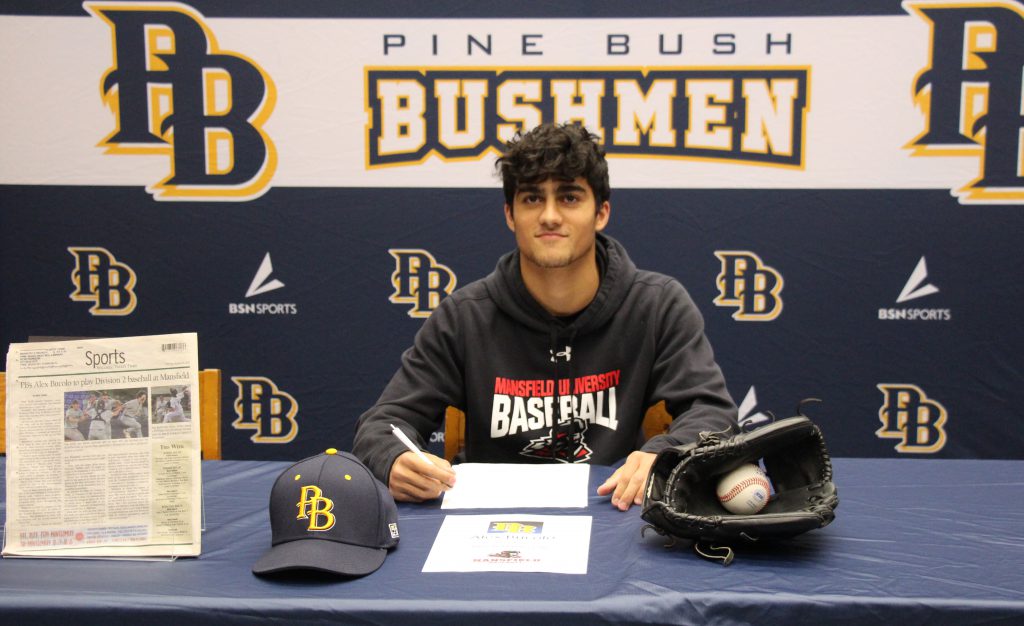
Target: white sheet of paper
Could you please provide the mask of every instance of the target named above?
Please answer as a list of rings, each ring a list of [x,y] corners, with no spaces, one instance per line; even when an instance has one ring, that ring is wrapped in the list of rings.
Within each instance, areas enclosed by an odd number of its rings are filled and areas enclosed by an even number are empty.
[[[592,516],[550,516],[519,513],[496,513],[484,515],[449,515],[445,518],[423,567],[422,572],[470,572],[477,571],[542,572],[572,574],[587,574]]]
[[[501,508],[512,509],[542,507],[563,508],[567,507],[580,508],[587,506],[587,494],[590,466],[583,464],[537,464],[464,463],[453,466],[456,476],[455,487],[445,493],[441,509],[473,508]]]

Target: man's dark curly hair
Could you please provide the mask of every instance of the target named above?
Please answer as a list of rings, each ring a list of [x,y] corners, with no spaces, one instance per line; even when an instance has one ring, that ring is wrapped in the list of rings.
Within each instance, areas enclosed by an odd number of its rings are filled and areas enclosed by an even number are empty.
[[[563,124],[545,123],[524,134],[518,132],[507,144],[507,151],[497,159],[495,164],[501,175],[506,203],[511,207],[518,188],[521,184],[533,184],[542,182],[550,178],[561,180],[573,180],[578,177],[586,179],[594,194],[597,207],[610,198],[608,169],[604,151],[599,145],[600,138],[578,123],[567,123]]]

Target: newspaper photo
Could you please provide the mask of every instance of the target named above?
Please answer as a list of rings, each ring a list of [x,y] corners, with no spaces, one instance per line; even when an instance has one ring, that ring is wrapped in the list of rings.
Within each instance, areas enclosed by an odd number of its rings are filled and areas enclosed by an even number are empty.
[[[201,482],[197,334],[183,334],[11,344],[7,355],[6,448],[6,514],[2,555],[45,557],[162,557],[197,556],[200,552],[201,518]]]

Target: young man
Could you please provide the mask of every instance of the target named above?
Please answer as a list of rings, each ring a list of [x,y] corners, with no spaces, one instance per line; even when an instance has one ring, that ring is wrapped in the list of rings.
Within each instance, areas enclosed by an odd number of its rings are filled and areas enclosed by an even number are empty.
[[[72,401],[71,406],[66,410],[65,417],[65,427],[64,429],[65,441],[83,441],[85,437],[79,429],[79,423],[86,419],[85,413],[81,409],[80,401],[76,399]]]
[[[147,414],[148,409],[147,394],[146,390],[141,390],[136,393],[135,398],[123,404],[117,414],[118,423],[123,429],[123,436],[126,438],[138,438],[143,436],[143,430],[142,423],[148,419]]]
[[[440,426],[447,405],[466,411],[465,460],[473,462],[584,462],[609,465],[627,459],[597,491],[622,511],[642,502],[644,485],[658,450],[696,440],[700,431],[731,432],[736,426],[736,409],[703,331],[703,318],[682,286],[669,276],[637,270],[620,244],[602,233],[610,218],[608,169],[598,138],[579,126],[546,124],[512,140],[497,163],[503,179],[506,224],[515,235],[517,249],[501,258],[493,274],[453,292],[427,319],[376,405],[359,418],[353,450],[389,488],[397,500],[420,501],[435,498],[455,484],[450,464],[434,456],[432,466],[408,451],[390,431],[393,423],[422,444]],[[647,409],[662,400],[674,419],[668,432],[644,442],[640,426]]]

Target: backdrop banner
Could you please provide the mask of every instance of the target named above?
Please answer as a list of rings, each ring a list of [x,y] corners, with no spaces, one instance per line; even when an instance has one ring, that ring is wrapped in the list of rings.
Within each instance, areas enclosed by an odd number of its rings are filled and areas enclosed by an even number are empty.
[[[375,401],[425,318],[452,291],[490,273],[500,253],[513,249],[493,160],[510,136],[544,121],[579,121],[602,137],[610,165],[612,217],[607,232],[625,245],[638,266],[678,277],[703,312],[709,337],[744,422],[792,415],[804,397],[824,400],[809,409],[835,455],[870,457],[1024,458],[1024,435],[1014,415],[1024,403],[1024,331],[1014,308],[1024,303],[1024,4],[1013,0],[826,3],[669,2],[469,3],[440,0],[366,3],[304,2],[5,2],[0,9],[0,138],[0,339],[6,344],[39,336],[102,337],[196,331],[202,367],[223,370],[223,448],[226,459],[298,459],[330,447],[350,450],[356,418]]]

